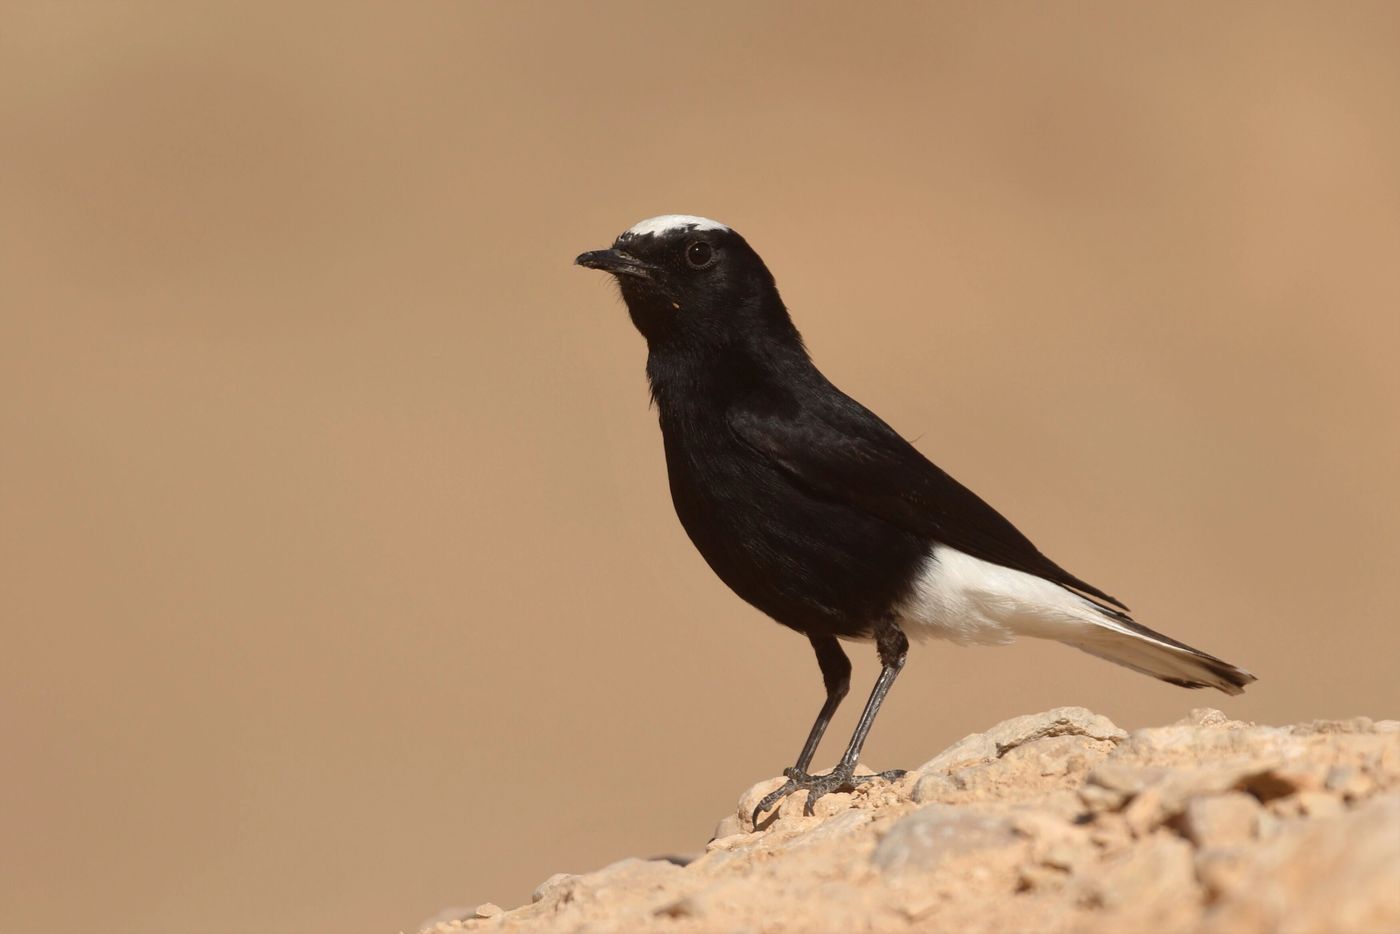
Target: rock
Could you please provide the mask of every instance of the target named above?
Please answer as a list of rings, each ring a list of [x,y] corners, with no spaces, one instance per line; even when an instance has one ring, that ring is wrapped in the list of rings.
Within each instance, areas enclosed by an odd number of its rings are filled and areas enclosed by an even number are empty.
[[[430,918],[420,923],[417,930],[426,934],[433,934],[440,930],[452,930],[451,922],[458,922],[477,917],[477,907],[461,907],[457,906],[443,909]]]
[[[849,809],[853,800],[853,794],[844,792],[833,792],[818,799],[813,808],[814,816],[821,818],[833,816],[842,811]]]
[[[852,835],[858,830],[867,827],[873,819],[873,814],[860,810],[847,810],[833,816],[831,820],[817,821],[816,825],[788,844],[790,849],[800,849],[823,845]]]
[[[1307,768],[1297,765],[1285,767],[1266,765],[1239,757],[1202,767],[1132,766],[1124,758],[1106,762],[1091,771],[1079,792],[1080,800],[1093,811],[1121,811],[1132,833],[1141,836],[1164,823],[1181,817],[1190,799],[1220,795],[1233,791],[1247,792],[1255,801],[1268,802],[1294,795],[1304,788],[1320,785],[1323,772],[1320,768]]]
[[[705,931],[908,930],[1239,931],[1357,932],[1400,931],[1400,724],[1361,717],[1277,727],[1235,721],[1205,707],[1170,725],[1127,733],[1080,707],[1012,719],[964,738],[900,782],[877,781],[821,799],[812,818],[801,814],[806,794],[790,795],[753,833],[748,814],[784,778],[767,779],[744,792],[735,813],[722,819],[704,852],[694,857],[621,861],[587,874],[552,876],[535,891],[532,903],[505,912],[490,904],[435,917],[432,934],[469,931],[691,934]]]
[[[985,850],[1009,847],[1018,843],[1019,836],[1008,819],[968,809],[931,803],[897,821],[874,850],[873,862],[882,873],[895,874],[916,871],[926,872],[936,869],[944,860]]]
[[[962,741],[951,754],[938,757],[921,770],[912,790],[916,802],[965,803],[1005,797],[1009,787],[1022,794],[1044,794],[1056,789],[1073,789],[1081,785],[1087,772],[1110,754],[1120,732],[1102,717],[1065,714],[1080,708],[1062,708],[1036,718],[1018,718],[1000,725],[993,734],[986,734],[980,742]]]
[[[549,896],[572,877],[569,873],[554,873],[543,882],[532,892],[532,902],[538,902]]]
[[[1085,873],[1084,891],[1092,903],[1108,909],[1132,909],[1133,913],[1150,912],[1155,905],[1194,900],[1195,874],[1191,847],[1185,841],[1164,833],[1151,835],[1139,845]]]
[[[1325,787],[1329,768],[1321,763],[1295,762],[1278,765],[1270,770],[1274,781],[1288,788],[1290,793],[1321,790]]]
[[[1297,794],[1298,810],[1301,815],[1309,817],[1332,817],[1344,812],[1346,806],[1340,798],[1328,793],[1317,791],[1304,791]]]
[[[1223,794],[1192,798],[1186,804],[1181,821],[1181,829],[1185,837],[1199,847],[1229,846],[1248,842],[1257,835],[1260,807],[1258,800],[1252,796],[1241,792],[1230,792]]]
[[[1245,847],[1221,847],[1202,850],[1195,855],[1195,866],[1197,878],[1204,889],[1207,900],[1211,902],[1219,901],[1224,895],[1239,888],[1251,869],[1251,852]]]
[[[1047,737],[1073,735],[1117,743],[1128,735],[1106,718],[1080,707],[1061,707],[1039,714],[1017,717],[998,724],[985,733],[969,735],[916,770],[926,775],[984,762],[999,758],[1018,746]]]
[[[1242,774],[1235,780],[1235,787],[1250,793],[1260,801],[1265,802],[1290,796],[1312,785],[1312,778],[1304,771],[1275,766]]]
[[[712,834],[711,841],[720,839],[743,832],[746,828],[744,823],[737,813],[727,815],[720,820]]]
[[[1116,793],[1122,801],[1135,795],[1148,785],[1161,780],[1164,774],[1162,769],[1145,770],[1127,765],[1121,762],[1107,762],[1095,768],[1087,777],[1087,784]]]
[[[957,799],[960,793],[958,785],[952,777],[942,774],[921,775],[916,781],[913,793],[913,800],[920,803],[952,803]]]
[[[1308,932],[1400,930],[1400,795],[1392,794],[1377,798],[1353,812],[1320,820],[1291,822],[1273,839],[1248,855],[1245,862],[1204,920],[1204,931],[1277,930]]]
[[[751,787],[741,795],[735,815],[742,829],[753,829],[753,813],[758,804],[770,793],[783,786],[786,781],[785,777],[779,776],[759,782]],[[768,819],[772,814],[759,815],[760,822]]]
[[[1153,830],[1165,822],[1172,812],[1160,786],[1151,786],[1134,796],[1122,812],[1123,819],[1130,832],[1136,837],[1145,837]]]
[[[1231,721],[1222,711],[1212,708],[1193,708],[1186,717],[1179,721],[1176,725],[1205,726],[1224,726],[1237,721]]]
[[[1324,780],[1324,788],[1339,794],[1349,800],[1361,799],[1374,791],[1376,783],[1368,774],[1356,767],[1338,765],[1329,770]]]
[[[1090,768],[1106,757],[1113,747],[1112,742],[1079,735],[1067,735],[1042,738],[1011,748],[1000,758],[1004,768],[1013,768],[1042,779],[1065,780],[1068,785],[1076,786],[1082,783]]]
[[[744,831],[739,833],[729,834],[725,836],[712,838],[707,845],[707,852],[712,852],[716,850],[729,850],[741,845],[749,840],[750,835]]]

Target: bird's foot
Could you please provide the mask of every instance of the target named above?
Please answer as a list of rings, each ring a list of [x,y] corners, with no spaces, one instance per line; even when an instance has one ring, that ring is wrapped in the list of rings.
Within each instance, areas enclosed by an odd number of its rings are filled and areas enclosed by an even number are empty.
[[[763,798],[754,809],[751,823],[757,828],[760,816],[788,796],[799,791],[807,791],[807,798],[803,809],[805,816],[814,816],[814,803],[828,793],[836,791],[853,791],[858,785],[877,779],[894,781],[904,776],[907,771],[898,769],[877,773],[854,775],[854,765],[839,764],[828,773],[817,775],[811,775],[795,768],[786,769],[783,773],[787,780],[784,784]]]

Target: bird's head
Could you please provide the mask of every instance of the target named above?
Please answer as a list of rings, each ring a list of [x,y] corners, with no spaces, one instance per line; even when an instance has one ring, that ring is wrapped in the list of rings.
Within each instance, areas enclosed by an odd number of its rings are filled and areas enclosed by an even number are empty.
[[[729,343],[740,337],[795,333],[778,294],[773,279],[762,260],[739,234],[720,222],[690,215],[666,215],[643,220],[620,235],[611,248],[581,254],[575,261],[578,265],[607,272],[615,276],[632,320],[653,349],[677,345],[694,346]]]

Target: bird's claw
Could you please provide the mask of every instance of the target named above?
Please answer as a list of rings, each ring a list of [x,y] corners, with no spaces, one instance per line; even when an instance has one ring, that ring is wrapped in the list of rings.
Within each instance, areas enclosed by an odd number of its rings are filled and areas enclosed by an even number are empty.
[[[785,783],[762,799],[754,809],[751,820],[752,825],[757,829],[760,815],[788,796],[798,791],[807,791],[807,798],[803,809],[805,816],[814,816],[814,803],[829,792],[854,790],[856,786],[876,779],[894,781],[904,776],[907,771],[899,769],[865,775],[854,775],[854,766],[839,765],[830,772],[820,775],[811,775],[794,768],[784,769]]]
[[[777,803],[781,799],[805,786],[812,781],[812,776],[795,768],[786,768],[782,774],[787,778],[784,784],[767,795],[756,805],[751,817],[751,824],[756,828],[759,822],[759,816]]]

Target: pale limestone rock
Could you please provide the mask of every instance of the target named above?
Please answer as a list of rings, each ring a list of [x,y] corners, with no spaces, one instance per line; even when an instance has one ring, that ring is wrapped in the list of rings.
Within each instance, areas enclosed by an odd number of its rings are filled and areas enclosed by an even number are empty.
[[[903,781],[873,782],[821,800],[812,818],[801,815],[805,794],[790,796],[755,834],[747,819],[755,803],[784,780],[768,779],[745,792],[735,814],[722,820],[705,852],[682,866],[663,860],[625,860],[591,873],[553,876],[536,890],[531,904],[497,913],[492,906],[439,916],[433,934],[465,931],[693,934],[717,930],[759,933],[820,930],[907,931],[931,930],[1097,932],[1158,931],[1400,932],[1400,723],[1357,718],[1272,727],[1231,720],[1218,711],[1200,708],[1173,725],[1126,733],[1081,708],[1063,708],[1007,721],[960,741]]]
[[[833,792],[818,799],[813,808],[814,815],[819,818],[830,817],[849,809],[854,798],[853,794],[846,792]]]
[[[1345,804],[1339,797],[1320,791],[1302,791],[1296,796],[1299,813],[1304,816],[1317,818],[1337,816],[1345,811]]]
[[[1176,723],[1179,725],[1202,726],[1224,726],[1234,723],[1244,726],[1240,721],[1232,721],[1220,710],[1213,708],[1193,708],[1186,717]]]
[[[1205,931],[1274,930],[1285,929],[1291,932],[1363,932],[1400,930],[1400,795],[1392,794],[1376,798],[1353,812],[1331,818],[1294,822],[1250,855],[1247,867],[1205,918]]]
[[[858,831],[867,827],[875,817],[871,812],[859,810],[847,810],[826,820],[818,820],[813,827],[789,844],[789,849],[798,849],[822,846],[837,840],[854,835]]]
[[[932,871],[948,858],[968,855],[979,851],[1009,847],[1017,844],[1019,836],[1008,819],[965,808],[933,804],[922,808],[897,821],[876,847],[873,862],[882,873],[891,874]]]
[[[1375,790],[1377,782],[1365,771],[1355,766],[1338,765],[1330,769],[1324,781],[1325,788],[1342,796],[1349,800],[1354,800],[1365,797]]]
[[[745,831],[712,838],[707,845],[707,852],[718,850],[729,850],[746,843],[751,837]]]
[[[1139,838],[1145,837],[1164,822],[1170,814],[1169,806],[1160,785],[1153,785],[1133,797],[1122,811],[1124,821],[1132,835]]]
[[[452,922],[459,922],[476,917],[477,910],[476,906],[470,907],[455,906],[443,909],[430,918],[419,924],[418,930],[427,934],[435,934],[439,931],[449,931],[453,929]]]
[[[555,873],[538,885],[532,894],[532,902],[538,902],[549,896],[573,876],[567,873]]]
[[[761,781],[751,787],[740,796],[735,815],[739,822],[741,829],[753,829],[752,819],[754,810],[761,801],[770,793],[783,786],[786,781],[785,777],[779,776]],[[769,815],[760,815],[760,820],[766,820]]]
[[[987,732],[966,737],[919,768],[920,773],[931,774],[989,761],[1000,757],[1013,748],[1035,740],[1055,736],[1076,735],[1117,743],[1128,735],[1106,718],[1081,707],[1060,707],[1040,714],[1021,716],[999,723]]]
[[[712,841],[744,832],[746,828],[736,812],[725,816],[718,822],[711,836]]]
[[[913,800],[919,803],[953,803],[960,794],[957,782],[951,776],[944,774],[921,775],[916,781],[913,792]]]
[[[1224,794],[1195,797],[1187,801],[1181,817],[1181,830],[1188,839],[1199,847],[1220,847],[1245,843],[1254,838],[1258,831],[1260,805],[1256,798],[1242,792],[1228,792]]]
[[[1112,742],[1079,735],[1043,736],[1008,748],[997,758],[956,769],[949,773],[936,772],[922,775],[914,784],[914,800],[921,802],[966,803],[1007,797],[1009,790],[1018,795],[1047,794],[1056,790],[1072,790],[1079,787],[1092,767],[1103,760],[1113,748]]]
[[[1132,848],[1105,858],[1102,862],[1079,873],[1065,892],[1087,910],[1070,929],[1076,931],[1107,932],[1148,931],[1157,932],[1188,931],[1201,910],[1201,896],[1195,876],[1190,844],[1164,830],[1136,843]]]
[[[1204,889],[1207,902],[1218,901],[1229,893],[1238,889],[1251,870],[1252,851],[1246,846],[1209,848],[1198,851],[1195,858],[1196,877]]]

